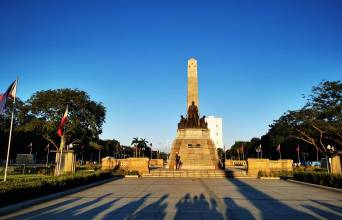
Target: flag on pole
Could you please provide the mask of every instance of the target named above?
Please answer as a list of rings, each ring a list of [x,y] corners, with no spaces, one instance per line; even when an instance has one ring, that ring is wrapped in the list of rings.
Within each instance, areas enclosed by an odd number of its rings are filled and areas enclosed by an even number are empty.
[[[298,152],[300,152],[300,148],[298,144],[296,150]]]
[[[10,130],[9,135],[8,145],[6,161],[4,178],[4,182],[8,181],[7,180],[7,174],[8,168],[9,158],[11,143],[12,135],[13,123],[15,106],[16,98],[16,91],[17,89],[18,77],[9,87],[5,93],[1,95],[0,100],[0,114],[4,112],[6,107],[6,103],[8,98],[11,97],[13,98],[13,108],[11,118]]]
[[[57,132],[60,137],[64,136],[63,135],[63,130],[64,126],[68,119],[68,105],[66,109],[66,110],[62,118],[59,126]]]
[[[4,113],[4,112],[6,108],[6,104],[9,97],[14,98],[16,97],[17,84],[17,80],[15,80],[9,87],[4,94],[0,95],[0,113]]]

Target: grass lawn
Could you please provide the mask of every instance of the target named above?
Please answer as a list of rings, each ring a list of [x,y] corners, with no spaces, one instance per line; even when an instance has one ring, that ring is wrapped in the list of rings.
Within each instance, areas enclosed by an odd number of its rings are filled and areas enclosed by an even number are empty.
[[[111,172],[98,171],[94,172],[78,172],[72,175],[62,175],[57,177],[39,174],[13,174],[8,176],[8,181],[5,182],[1,181],[0,184],[0,207],[23,201],[58,192],[91,183],[102,180],[107,179],[113,177]],[[3,180],[3,174],[0,179]]]
[[[9,174],[11,175],[7,175],[7,181],[15,181],[13,180],[20,181],[28,181],[39,180],[47,178],[51,178],[52,177],[48,175],[38,174]],[[0,179],[0,181],[3,181],[4,177],[4,174],[1,174]]]

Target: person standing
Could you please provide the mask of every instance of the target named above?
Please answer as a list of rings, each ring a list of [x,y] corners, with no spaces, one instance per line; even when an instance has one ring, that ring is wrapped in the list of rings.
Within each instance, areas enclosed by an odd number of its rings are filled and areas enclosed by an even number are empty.
[[[179,167],[180,157],[177,152],[175,157],[176,165],[176,171]]]

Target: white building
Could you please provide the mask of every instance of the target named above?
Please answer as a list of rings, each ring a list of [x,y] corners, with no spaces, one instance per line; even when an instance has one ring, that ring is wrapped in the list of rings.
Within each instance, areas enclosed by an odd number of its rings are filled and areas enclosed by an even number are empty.
[[[208,127],[210,130],[210,137],[214,143],[217,149],[218,148],[224,148],[223,141],[223,133],[222,122],[222,118],[218,118],[213,116],[209,116],[207,117],[206,118],[206,122],[208,123]]]

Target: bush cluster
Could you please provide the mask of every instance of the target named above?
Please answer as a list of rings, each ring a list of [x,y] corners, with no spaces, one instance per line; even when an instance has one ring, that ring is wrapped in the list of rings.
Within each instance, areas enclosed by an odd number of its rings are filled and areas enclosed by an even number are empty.
[[[269,173],[267,173],[263,171],[259,171],[258,173],[258,177],[287,177],[292,176],[292,172],[284,171],[273,171]]]
[[[135,170],[127,170],[129,171],[125,171],[125,175],[139,175],[139,171]]]
[[[311,172],[327,172],[327,169],[325,168],[320,168],[312,166],[302,166],[298,167],[294,167],[294,171],[297,172],[304,172],[302,171]]]
[[[27,200],[54,193],[80,186],[84,185],[101,180],[106,179],[112,177],[111,172],[81,172],[73,175],[65,175],[57,177],[50,177],[26,179],[16,179],[9,181],[0,183],[0,207]]]
[[[321,185],[338,188],[342,188],[342,175],[340,174],[332,174],[321,172],[294,172],[293,175],[293,179],[296,180],[304,182],[316,184]]]

